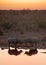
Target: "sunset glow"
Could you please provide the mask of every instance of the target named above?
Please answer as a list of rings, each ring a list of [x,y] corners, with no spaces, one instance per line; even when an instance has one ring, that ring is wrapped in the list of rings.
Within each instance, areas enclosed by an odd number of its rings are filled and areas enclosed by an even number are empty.
[[[40,10],[38,9],[43,9],[41,10],[46,9],[46,0],[0,0],[0,9],[9,9],[7,10],[11,9],[15,9],[13,10],[18,9],[16,10],[21,9],[35,9],[33,10],[37,9]]]

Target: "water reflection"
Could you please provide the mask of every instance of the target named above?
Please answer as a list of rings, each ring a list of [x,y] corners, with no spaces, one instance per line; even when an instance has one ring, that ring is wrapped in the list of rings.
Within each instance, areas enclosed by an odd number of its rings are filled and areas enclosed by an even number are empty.
[[[9,47],[8,54],[12,55],[16,55],[16,56],[22,53],[24,51],[20,50],[19,52],[16,48],[14,49],[10,49]]]
[[[21,54],[23,51],[22,50],[18,51],[17,48],[13,49],[10,49],[9,47],[8,54],[12,55],[16,55],[16,56]],[[34,55],[38,53],[38,51],[35,47],[35,49],[30,49],[29,51],[25,51],[24,55],[25,54],[29,56]]]
[[[30,56],[34,55],[38,53],[38,50],[36,49],[30,49],[29,51],[25,51],[25,54],[29,56]]]
[[[23,53],[22,51],[21,56],[20,54],[16,56],[15,55],[11,55],[8,53],[8,49],[2,50],[0,48],[0,65],[46,65],[46,54],[40,53],[41,52],[46,52],[46,48],[45,50],[41,49],[37,49],[38,51],[39,52],[35,55],[28,56],[25,54],[24,54],[26,51],[29,52],[29,49],[25,50],[23,49],[22,48]],[[20,49],[17,49],[18,51],[22,49]],[[13,50],[12,48],[11,50]]]
[[[17,48],[11,49],[9,46],[8,51],[9,56],[10,55],[14,55],[17,56],[21,54],[23,52],[21,48],[18,52],[18,49]],[[30,56],[34,55],[38,53],[38,50],[36,48],[32,48],[32,49],[27,50],[23,53],[25,54],[29,56]],[[4,48],[1,48],[1,50],[4,50]]]
[[[8,53],[9,55],[15,55],[15,56],[21,55],[22,52],[24,53],[24,55],[27,55],[28,56],[36,55],[38,53],[38,50],[35,48],[34,49],[28,49],[24,51],[24,49],[20,49],[20,50],[16,48],[13,49],[8,48]],[[41,49],[44,50],[44,52],[40,50],[41,52],[40,53],[43,53],[46,54],[46,50],[45,49]],[[2,47],[1,50],[5,50],[5,48]],[[24,52],[23,51],[24,51]]]

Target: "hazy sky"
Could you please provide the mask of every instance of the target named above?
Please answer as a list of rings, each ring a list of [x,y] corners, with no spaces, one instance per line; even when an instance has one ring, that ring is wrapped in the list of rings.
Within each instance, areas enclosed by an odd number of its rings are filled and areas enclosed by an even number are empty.
[[[46,9],[46,0],[0,0],[0,9]]]

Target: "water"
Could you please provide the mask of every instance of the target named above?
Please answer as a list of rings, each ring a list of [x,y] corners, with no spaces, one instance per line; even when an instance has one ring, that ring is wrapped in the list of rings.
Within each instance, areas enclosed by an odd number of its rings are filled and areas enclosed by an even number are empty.
[[[24,51],[19,55],[17,56],[13,55],[9,55],[8,53],[8,49],[2,50],[0,48],[0,65],[46,65],[46,54],[44,53],[40,53],[42,52],[46,52],[46,48],[45,50],[41,49],[42,50],[38,49],[38,53],[34,55],[30,56],[29,56],[25,54],[24,54],[26,50],[21,49]],[[27,51],[28,51],[28,50],[27,49]]]

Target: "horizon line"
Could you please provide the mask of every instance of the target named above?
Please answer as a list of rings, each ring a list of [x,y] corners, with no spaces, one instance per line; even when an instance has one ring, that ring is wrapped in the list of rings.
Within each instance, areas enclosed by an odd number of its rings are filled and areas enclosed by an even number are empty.
[[[0,9],[1,10],[46,10],[46,9]]]

